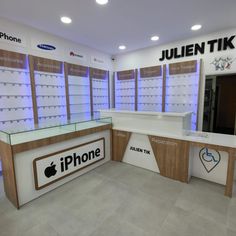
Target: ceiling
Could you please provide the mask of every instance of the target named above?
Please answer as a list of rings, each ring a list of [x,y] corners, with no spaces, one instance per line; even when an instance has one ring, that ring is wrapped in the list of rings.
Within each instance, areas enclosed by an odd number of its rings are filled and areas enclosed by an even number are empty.
[[[117,47],[121,44],[125,44],[127,48],[126,52],[135,50],[155,45],[163,44],[229,28],[236,27],[236,0],[134,0],[109,0],[108,5],[104,6],[97,5],[94,0],[19,0],[0,0],[0,16],[12,20],[28,25],[32,26],[36,28],[88,46],[113,55],[120,53]],[[60,17],[64,15],[71,17],[73,22],[69,25],[65,25],[60,22]],[[194,32],[190,30],[191,25],[198,24],[202,24],[203,28],[200,31]],[[157,34],[161,39],[156,42],[151,42],[150,37]]]

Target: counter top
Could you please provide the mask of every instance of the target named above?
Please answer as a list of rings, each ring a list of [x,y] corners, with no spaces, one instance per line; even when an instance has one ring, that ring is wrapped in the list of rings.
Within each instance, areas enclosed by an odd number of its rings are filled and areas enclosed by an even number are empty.
[[[191,112],[176,113],[172,112],[155,112],[139,111],[134,111],[122,110],[112,109],[108,109],[106,110],[100,110],[100,112],[117,113],[124,114],[141,115],[158,116],[165,116],[180,117],[184,117],[188,115],[190,115],[193,113]]]
[[[236,148],[236,136],[232,135],[219,134],[213,133],[202,132],[188,131],[184,131],[182,135],[166,132],[158,132],[150,130],[146,130],[141,128],[138,129],[134,128],[128,128],[120,126],[116,126],[112,129],[117,130],[124,131],[143,134],[148,135],[158,136],[168,138],[177,139],[191,142],[202,143],[206,144],[215,145],[233,148]]]

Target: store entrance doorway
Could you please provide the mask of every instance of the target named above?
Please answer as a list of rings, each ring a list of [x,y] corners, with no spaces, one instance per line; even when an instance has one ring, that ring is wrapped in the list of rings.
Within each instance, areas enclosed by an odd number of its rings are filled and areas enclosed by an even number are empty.
[[[226,134],[236,135],[236,74],[230,74],[232,75],[210,76],[206,76],[205,91],[204,105],[203,126],[203,131],[210,132]]]

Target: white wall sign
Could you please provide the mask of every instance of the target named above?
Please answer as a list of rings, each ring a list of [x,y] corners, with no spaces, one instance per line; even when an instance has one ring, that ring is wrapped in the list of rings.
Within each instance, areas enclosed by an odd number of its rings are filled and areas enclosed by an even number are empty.
[[[35,180],[35,189],[39,190],[74,173],[84,168],[104,159],[105,157],[105,140],[106,139],[102,138],[97,140],[77,146],[52,154],[44,156],[37,158],[33,161],[33,165]]]
[[[143,168],[156,172],[160,172],[150,143],[147,135],[132,133],[123,158],[123,162],[124,162]]]
[[[92,63],[97,64],[104,64],[105,63],[103,59],[93,56],[91,58]]]
[[[81,61],[86,61],[86,55],[80,52],[77,52],[73,50],[72,50],[70,51],[69,52],[69,56],[72,57],[73,57]]]
[[[9,29],[2,29],[1,27],[0,32],[0,42],[8,43],[19,46],[24,47],[26,46],[26,38],[19,33]]]
[[[190,168],[192,171],[191,175],[200,178],[224,185],[226,184],[227,173],[228,161],[228,154],[225,152],[215,150],[206,148],[191,147],[193,148],[193,155],[189,158],[193,159],[189,162],[193,164]]]

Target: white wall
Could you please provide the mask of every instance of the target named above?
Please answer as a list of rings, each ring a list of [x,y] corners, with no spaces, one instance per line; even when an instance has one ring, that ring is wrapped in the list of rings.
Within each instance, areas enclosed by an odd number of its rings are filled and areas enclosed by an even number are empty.
[[[0,41],[0,48],[3,49],[43,57],[82,65],[94,67],[102,69],[112,70],[113,67],[110,55],[104,53],[86,46],[78,44],[73,42],[45,32],[37,30],[37,29],[16,23],[2,18],[0,18],[0,31],[10,33],[24,39],[21,46],[1,40]],[[49,44],[55,46],[56,50],[49,51],[38,49],[37,46],[39,44]],[[84,55],[84,58],[74,57],[70,56],[71,50],[75,53]],[[102,62],[94,62],[94,57]]]
[[[138,68],[172,63],[197,59],[202,59],[203,63],[202,72],[202,81],[200,89],[200,96],[198,124],[199,130],[203,129],[202,128],[202,123],[204,100],[205,76],[208,75],[224,74],[229,73],[236,73],[236,55],[236,49],[231,49],[224,51],[210,53],[207,44],[206,47],[205,54],[201,54],[197,56],[186,57],[179,59],[166,60],[161,62],[160,63],[159,59],[162,55],[162,50],[170,49],[176,47],[180,48],[185,45],[206,42],[210,40],[226,37],[229,37],[236,34],[236,29],[231,29],[219,32],[218,32],[203,36],[181,41],[159,46],[152,47],[128,53],[118,55],[115,57],[114,68],[115,71]],[[232,64],[231,68],[223,71],[216,71],[214,65],[211,64],[216,57],[228,57],[235,59],[235,60]],[[236,38],[233,42],[236,47]]]

